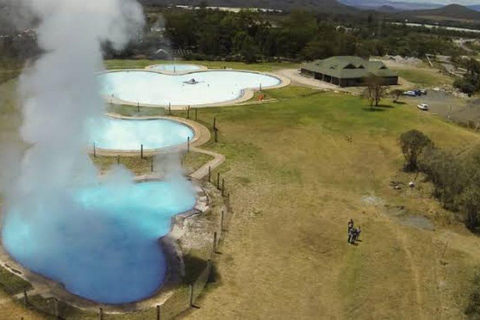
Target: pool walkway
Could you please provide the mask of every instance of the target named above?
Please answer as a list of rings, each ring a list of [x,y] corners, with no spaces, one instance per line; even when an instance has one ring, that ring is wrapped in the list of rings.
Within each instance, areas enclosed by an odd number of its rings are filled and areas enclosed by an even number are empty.
[[[223,163],[225,160],[225,156],[222,154],[217,153],[197,148],[193,148],[192,151],[198,152],[204,154],[214,157],[215,158],[211,160],[201,167],[194,172],[190,174],[190,177],[197,180],[200,180],[207,176],[210,170],[213,170]]]
[[[190,127],[195,131],[195,137],[191,144],[190,151],[205,154],[214,158],[189,175],[192,179],[201,180],[207,176],[210,168],[212,171],[219,166],[225,161],[225,156],[222,154],[198,148],[211,140],[211,134],[209,129],[203,125],[199,124],[199,123],[185,118],[166,116],[125,116],[113,113],[108,113],[107,116],[121,119],[138,120],[168,119],[177,121]],[[172,152],[184,150],[187,146],[183,145],[178,147],[170,148],[154,152],[154,154],[170,153]],[[130,154],[128,153],[138,154],[138,151],[125,152],[117,151],[121,154]],[[99,154],[111,155],[113,151],[103,151]],[[153,175],[146,175],[141,178],[148,178]],[[145,154],[148,155],[150,152],[146,150]]]

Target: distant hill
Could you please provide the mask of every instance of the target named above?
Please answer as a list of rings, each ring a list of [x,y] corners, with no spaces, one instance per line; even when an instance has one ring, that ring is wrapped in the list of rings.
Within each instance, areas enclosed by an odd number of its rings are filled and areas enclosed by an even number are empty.
[[[421,0],[417,2],[409,2],[390,0],[337,0],[343,4],[365,10],[374,10],[379,11],[386,12],[401,11],[405,11],[426,10],[437,9],[445,7],[445,4],[438,3],[422,2]],[[477,4],[464,6],[472,10],[480,11],[480,0],[476,0]],[[391,8],[395,9],[392,11]]]
[[[314,9],[329,12],[351,13],[356,11],[356,9],[347,5],[340,3],[335,0],[207,0],[208,6],[240,7],[249,7],[268,8],[284,10],[289,10],[295,8],[299,8]],[[203,0],[139,0],[142,4],[149,5],[199,5]]]
[[[480,4],[476,5],[474,5],[468,6],[468,8],[476,11],[480,11]]]
[[[418,2],[417,3],[397,1],[381,0],[338,0],[343,4],[355,7],[362,9],[371,9],[379,11],[384,11],[386,7],[394,8],[394,10],[399,10],[403,11],[431,9],[436,9],[441,7],[444,5],[438,4]]]
[[[442,20],[448,19],[457,20],[463,20],[480,21],[480,12],[471,9],[461,5],[456,4],[452,4],[440,8],[428,10],[418,10],[410,12],[409,11],[409,15],[417,17],[434,18],[436,17]]]
[[[376,11],[388,13],[393,12],[398,12],[399,10],[392,6],[386,5],[385,5],[375,8]]]

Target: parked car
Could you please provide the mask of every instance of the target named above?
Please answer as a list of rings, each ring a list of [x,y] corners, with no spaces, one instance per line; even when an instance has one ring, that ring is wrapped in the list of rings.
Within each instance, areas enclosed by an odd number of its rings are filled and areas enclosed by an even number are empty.
[[[407,91],[403,92],[403,95],[410,96],[414,97],[418,95],[417,94],[415,91]]]
[[[414,90],[414,91],[416,95],[416,96],[420,96],[428,94],[426,93],[428,92],[424,89],[418,89]]]
[[[422,104],[417,105],[417,108],[423,111],[428,111],[428,105],[424,103]]]

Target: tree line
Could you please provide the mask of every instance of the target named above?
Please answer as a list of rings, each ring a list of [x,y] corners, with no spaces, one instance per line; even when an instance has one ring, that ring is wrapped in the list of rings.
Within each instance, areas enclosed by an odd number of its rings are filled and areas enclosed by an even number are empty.
[[[265,14],[248,11],[241,11],[237,13],[214,10],[202,7],[196,10],[163,9],[156,13],[162,14],[165,20],[165,33],[174,49],[189,49],[194,56],[186,58],[240,60],[251,62],[281,57],[286,59],[305,60],[321,59],[335,55],[381,56],[387,54],[409,56],[424,57],[425,53],[453,55],[457,56],[465,53],[453,43],[450,37],[441,29],[437,34],[435,30],[424,28],[413,28],[403,25],[395,25],[371,15],[365,17],[352,15],[332,16],[299,10],[294,10],[287,14]]]
[[[433,195],[439,200],[443,207],[457,214],[459,218],[463,221],[466,227],[474,232],[480,232],[480,147],[477,147],[470,151],[460,155],[445,151],[435,146],[432,140],[420,131],[412,130],[405,133],[400,136],[400,142],[401,148],[406,160],[404,170],[410,172],[416,172],[423,173],[426,180],[432,183],[433,187]]]

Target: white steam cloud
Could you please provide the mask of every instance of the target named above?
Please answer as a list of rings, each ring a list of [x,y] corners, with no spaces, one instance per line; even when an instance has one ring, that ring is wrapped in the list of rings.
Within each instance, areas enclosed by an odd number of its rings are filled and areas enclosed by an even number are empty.
[[[118,49],[122,48],[143,25],[143,14],[140,5],[132,0],[25,0],[25,4],[42,20],[37,28],[38,44],[46,52],[35,64],[32,69],[24,73],[21,80],[21,89],[23,98],[24,120],[21,133],[24,140],[32,145],[23,161],[16,195],[32,195],[45,188],[45,181],[49,181],[48,187],[55,194],[77,177],[84,177],[89,167],[89,160],[85,153],[88,136],[86,131],[88,121],[100,117],[103,110],[103,101],[98,92],[98,84],[95,75],[102,67],[101,43],[108,40]],[[40,195],[45,200],[45,195],[43,191]]]
[[[100,119],[104,110],[104,103],[99,93],[96,74],[103,69],[101,45],[108,40],[116,49],[122,49],[144,26],[142,7],[133,0],[9,0],[14,4],[22,3],[29,17],[31,13],[38,19],[36,30],[39,45],[43,52],[42,56],[21,75],[20,83],[23,111],[22,138],[29,146],[27,150],[13,150],[2,154],[2,163],[9,163],[9,170],[2,178],[2,191],[7,197],[2,212],[7,212],[2,231],[3,244],[18,261],[58,281],[73,280],[66,287],[78,295],[93,294],[90,298],[103,302],[126,302],[144,297],[148,292],[156,290],[156,280],[161,281],[162,275],[157,266],[163,258],[160,253],[152,254],[151,248],[158,247],[158,225],[166,225],[168,230],[170,216],[164,218],[140,212],[126,200],[132,193],[132,175],[118,167],[105,182],[111,192],[96,194],[80,193],[76,200],[71,190],[85,184],[98,183],[97,171],[87,155],[90,122]],[[193,190],[184,179],[177,180],[180,170],[171,170],[176,172],[171,189],[164,190],[162,195],[145,187],[143,191],[151,201],[164,202],[164,211],[174,214],[173,210],[189,210],[194,204]],[[132,224],[129,219],[138,219],[137,214],[156,221],[129,230],[116,227],[123,223]],[[79,204],[78,197],[99,199],[109,216],[105,216],[97,209]],[[118,221],[114,206],[124,205],[128,212],[122,221]],[[141,282],[142,291],[131,284]],[[73,248],[84,249],[83,256]],[[136,261],[140,261],[137,268],[130,268]],[[166,223],[158,221],[165,218]]]

